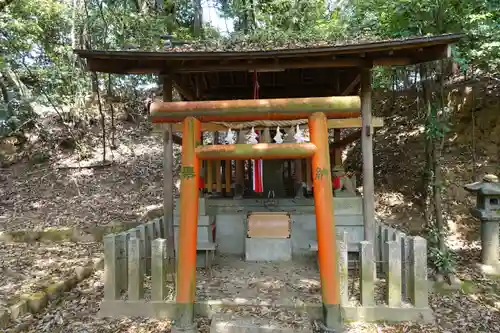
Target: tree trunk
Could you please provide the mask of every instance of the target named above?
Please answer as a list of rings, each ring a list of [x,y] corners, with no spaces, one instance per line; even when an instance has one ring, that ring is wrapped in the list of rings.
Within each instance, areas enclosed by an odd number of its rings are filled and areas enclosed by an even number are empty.
[[[111,121],[111,149],[116,149],[115,134],[115,129],[116,131],[115,124],[115,115],[113,103],[114,98],[113,94],[112,85],[112,81],[111,74],[108,74],[108,101],[110,109]]]
[[[8,90],[1,73],[0,74],[0,90],[2,94],[2,97],[3,101],[6,105],[9,104],[9,95]]]
[[[430,93],[428,85],[426,64],[421,64],[420,69],[420,75],[422,84],[423,98],[423,102],[425,110],[425,125],[426,129],[425,136],[425,164],[423,169],[421,194],[422,200],[422,205],[424,209],[424,218],[427,226],[431,226],[430,193],[430,189],[431,185],[433,164],[432,165],[433,148],[430,135],[427,131],[429,127],[429,123],[431,115],[431,106]]]
[[[105,120],[105,116],[102,107],[102,101],[101,101],[99,89],[98,84],[98,78],[97,73],[93,72],[92,71],[93,84],[96,88],[95,92],[97,97],[98,103],[98,109],[100,114],[102,131],[102,145],[103,149],[102,156],[102,163],[105,164],[106,160],[106,135]]]
[[[440,156],[439,145],[440,147],[440,141],[435,138],[433,144],[433,172],[434,176],[433,187],[434,210],[436,225],[439,234],[438,247],[441,253],[446,253],[446,248],[445,238],[446,232],[442,212],[441,185],[442,179],[441,175]],[[444,136],[443,134],[442,140],[444,140]]]
[[[193,31],[194,37],[198,38],[202,36],[202,17],[203,11],[201,3],[201,0],[193,0],[193,4],[195,13],[194,16]]]
[[[441,159],[445,141],[445,134],[443,128],[442,123],[447,120],[447,116],[445,112],[444,87],[444,60],[440,60],[440,85],[439,90],[440,98],[439,98],[441,110],[441,119],[437,110],[434,119],[439,125],[441,140],[438,140],[438,136],[433,136],[434,143],[433,155],[434,169],[433,167],[434,179],[433,193],[434,199],[434,210],[436,226],[440,235],[438,245],[439,249],[443,254],[447,251],[446,244],[446,232],[447,227],[444,221],[442,211],[442,200],[441,196],[442,190]]]

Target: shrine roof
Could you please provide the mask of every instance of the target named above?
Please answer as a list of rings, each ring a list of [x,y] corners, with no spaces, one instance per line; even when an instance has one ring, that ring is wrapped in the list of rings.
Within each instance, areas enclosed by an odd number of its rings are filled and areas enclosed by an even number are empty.
[[[306,42],[285,44],[239,43],[221,45],[215,42],[195,42],[155,51],[120,50],[75,50],[76,55],[86,60],[88,71],[122,74],[172,74],[174,86],[185,100],[216,100],[253,98],[254,71],[258,71],[258,80],[260,88],[259,98],[310,97],[318,97],[347,94],[359,88],[359,72],[362,67],[409,65],[451,57],[451,46],[465,36],[461,34],[447,34],[443,35],[401,39],[370,41],[326,42]]]
[[[457,42],[462,38],[463,34],[445,34],[445,35],[376,41],[342,42],[315,42],[290,45],[278,45],[272,43],[272,47],[256,43],[248,43],[228,45],[221,45],[217,43],[201,42],[186,44],[156,51],[116,50],[111,51],[99,50],[74,50],[76,54],[87,60],[88,69],[92,71],[126,74],[139,74],[168,72],[228,71],[262,69],[258,66],[277,68],[311,68],[320,66],[331,67],[355,67],[367,62],[372,62],[376,65],[400,65],[435,60],[450,56],[449,45]],[[296,62],[290,60],[301,60]]]

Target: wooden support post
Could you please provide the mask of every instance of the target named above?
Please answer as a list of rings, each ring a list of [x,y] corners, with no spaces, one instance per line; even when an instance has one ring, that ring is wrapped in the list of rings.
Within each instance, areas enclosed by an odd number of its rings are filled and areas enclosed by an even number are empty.
[[[245,168],[244,161],[242,160],[236,160],[235,171],[235,180],[234,199],[242,199],[243,197],[244,189],[245,183],[244,185],[245,177]],[[238,144],[243,144],[246,142],[245,137],[246,132],[242,130],[240,130],[238,134]]]
[[[172,129],[172,125],[170,124],[165,127],[163,134],[164,150],[164,180],[163,207],[164,211],[163,218],[163,229],[165,232],[165,238],[167,242],[167,264],[168,276],[173,277],[175,273],[175,260],[174,227],[174,199],[173,176],[173,150]],[[163,76],[163,98],[164,102],[172,102],[172,78],[169,76]]]
[[[232,172],[231,165],[231,160],[225,160],[224,168],[225,174],[225,194],[226,196],[230,196],[231,194],[231,176]]]
[[[206,185],[207,191],[210,195],[213,191],[213,167],[214,161],[209,160],[208,162],[207,160],[207,181]]]
[[[312,191],[313,182],[312,181],[312,167],[311,163],[312,163],[311,159],[307,159],[306,162],[306,175],[307,189],[308,195],[310,195]]]
[[[304,197],[304,190],[302,174],[303,174],[302,169],[302,159],[296,159],[294,160],[295,168],[295,188],[294,186],[295,194],[295,199],[299,199]]]
[[[195,148],[199,144],[200,130],[200,123],[196,118],[189,117],[184,120],[182,155],[181,184],[180,215],[179,245],[178,248],[179,252],[178,257],[176,300],[178,308],[177,318],[175,324],[179,331],[188,332],[196,332],[196,328],[194,324],[194,305],[196,286],[196,259],[197,237],[198,211],[199,191],[198,193],[199,171],[199,160],[195,154]]]
[[[244,182],[244,174],[245,170],[244,165],[244,161],[242,160],[237,160],[235,169],[236,175],[235,174],[236,179],[235,184],[235,191],[234,198],[237,199],[242,199],[245,185]]]
[[[342,164],[342,148],[339,147],[334,149],[334,164],[333,162],[334,167],[340,167]],[[334,129],[334,142],[340,142],[341,138],[341,129]]]
[[[215,162],[214,168],[215,176],[216,189],[215,191],[217,196],[222,196],[222,184],[221,163],[221,158],[218,158]],[[214,132],[214,139],[213,141],[214,145],[219,145],[220,141],[220,137],[219,132]]]
[[[361,143],[362,147],[363,193],[363,209],[364,231],[364,239],[375,245],[376,228],[375,230],[375,211],[374,188],[373,153],[372,130],[372,77],[370,68],[363,68],[361,72],[361,103],[362,125],[362,132]]]
[[[314,174],[314,190],[316,221],[316,225],[318,244],[318,256],[322,293],[322,298],[325,316],[325,325],[330,328],[336,331],[342,327],[342,318],[340,306],[340,297],[339,284],[337,272],[336,237],[333,201],[330,160],[328,141],[327,117],[322,113],[314,113],[309,119],[311,143],[317,146],[317,151],[312,158],[312,166]]]
[[[207,162],[205,161],[200,161],[200,176],[203,181],[203,182],[200,181],[202,184],[201,188],[199,188],[200,195],[203,197],[206,195],[204,195],[206,188],[207,172]],[[204,140],[203,139],[204,135],[203,132],[200,132],[200,144],[202,145],[204,144]]]
[[[216,192],[217,196],[221,196],[222,194],[222,184],[221,165],[221,160],[216,160],[215,163],[215,168],[216,186]]]

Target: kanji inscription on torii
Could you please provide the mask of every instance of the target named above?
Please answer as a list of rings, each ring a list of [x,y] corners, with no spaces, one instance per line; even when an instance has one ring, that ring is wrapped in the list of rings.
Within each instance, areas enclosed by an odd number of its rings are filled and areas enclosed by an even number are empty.
[[[316,170],[316,180],[322,180],[323,178],[323,176],[328,176],[328,170],[325,168],[319,168],[319,166]]]
[[[183,166],[181,170],[181,175],[180,173],[181,179],[190,179],[195,177],[196,175],[194,171],[194,167],[192,166]]]

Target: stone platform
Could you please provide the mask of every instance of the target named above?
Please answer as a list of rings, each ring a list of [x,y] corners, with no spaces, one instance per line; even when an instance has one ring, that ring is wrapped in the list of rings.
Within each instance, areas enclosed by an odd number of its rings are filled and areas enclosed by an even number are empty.
[[[316,218],[313,199],[274,199],[270,201],[263,199],[246,199],[237,200],[225,198],[208,198],[206,202],[206,215],[214,217],[216,226],[216,241],[219,254],[245,256],[245,242],[247,231],[247,217],[250,212],[287,212],[291,217],[291,244],[293,256],[307,256],[314,255],[310,250],[310,245],[317,241],[316,226]],[[357,196],[353,197],[334,197],[334,212],[337,234],[346,230],[348,238],[348,252],[359,252],[359,242],[363,240],[364,234],[363,230],[362,197]]]

